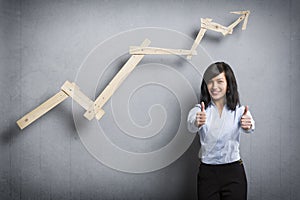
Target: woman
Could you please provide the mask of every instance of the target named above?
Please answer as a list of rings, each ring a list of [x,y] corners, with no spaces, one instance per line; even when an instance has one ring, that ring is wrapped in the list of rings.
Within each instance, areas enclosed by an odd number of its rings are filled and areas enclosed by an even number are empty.
[[[201,163],[199,169],[197,181],[198,197],[199,200],[242,200],[247,199],[247,182],[243,164],[241,160],[239,151],[240,133],[253,133],[255,125],[247,106],[245,107],[240,105],[236,80],[233,72],[229,65],[223,62],[216,62],[208,67],[204,74],[201,86],[201,96],[200,100],[201,104],[197,104],[189,113],[187,121],[189,131],[194,133],[198,132],[200,137],[201,149],[199,155]]]

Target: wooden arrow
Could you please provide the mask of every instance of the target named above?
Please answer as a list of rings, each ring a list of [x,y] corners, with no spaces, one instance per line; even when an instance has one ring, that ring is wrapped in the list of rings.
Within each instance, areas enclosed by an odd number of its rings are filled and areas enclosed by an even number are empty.
[[[241,15],[237,20],[227,27],[217,23],[211,21],[213,20],[209,18],[202,19],[204,18],[201,18],[201,28],[192,46],[191,51],[192,52],[197,48],[202,39],[204,35],[207,30],[210,30],[222,33],[224,36],[228,34],[232,34],[234,27],[236,27],[240,22],[244,20],[243,27],[242,25],[242,30],[245,30],[247,25],[248,20],[250,13],[250,11],[249,10],[245,11],[235,11],[230,13],[235,14],[237,14]],[[191,54],[187,56],[187,59],[191,59],[192,58],[192,54]]]
[[[187,59],[191,59],[192,56],[197,54],[196,49],[198,46],[207,30],[210,30],[222,33],[223,35],[232,34],[233,30],[240,22],[244,20],[242,30],[246,29],[247,24],[250,11],[235,11],[230,13],[241,15],[237,20],[227,27],[214,22],[209,18],[201,18],[201,28],[190,50],[176,49],[171,49],[152,47],[148,47],[151,42],[147,39],[145,39],[141,46],[131,46],[129,51],[132,55],[130,58],[122,68],[101,93],[94,102],[87,97],[84,93],[80,91],[79,87],[74,83],[67,81],[62,86],[60,91],[32,111],[27,114],[17,121],[17,125],[22,129],[23,129],[42,116],[69,97],[70,97],[85,109],[86,111],[84,115],[87,119],[91,120],[95,117],[99,120],[105,113],[102,107],[110,98],[127,77],[135,68],[145,55],[154,54],[164,54],[187,55]]]

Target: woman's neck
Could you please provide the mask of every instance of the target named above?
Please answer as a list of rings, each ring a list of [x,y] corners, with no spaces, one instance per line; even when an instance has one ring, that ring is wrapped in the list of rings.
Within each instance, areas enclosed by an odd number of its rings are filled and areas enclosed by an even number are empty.
[[[218,109],[218,111],[221,118],[222,112],[226,102],[225,99],[219,99],[221,100],[214,101],[214,103]]]

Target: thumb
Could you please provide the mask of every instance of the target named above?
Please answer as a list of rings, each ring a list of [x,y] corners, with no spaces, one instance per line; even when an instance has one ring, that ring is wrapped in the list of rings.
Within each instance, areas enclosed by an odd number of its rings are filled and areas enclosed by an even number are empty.
[[[204,112],[205,112],[205,105],[203,101],[201,103],[201,111]]]
[[[246,115],[248,111],[248,106],[245,106],[245,109],[243,115]]]

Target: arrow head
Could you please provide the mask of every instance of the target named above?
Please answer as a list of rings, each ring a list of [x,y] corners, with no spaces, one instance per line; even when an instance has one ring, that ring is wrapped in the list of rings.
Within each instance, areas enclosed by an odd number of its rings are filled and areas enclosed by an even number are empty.
[[[242,15],[250,14],[250,11],[248,10],[244,11],[234,11],[229,13]]]
[[[246,11],[247,13],[245,15],[244,24],[243,22],[242,30],[245,30],[248,22],[249,14],[250,16],[250,11]]]

